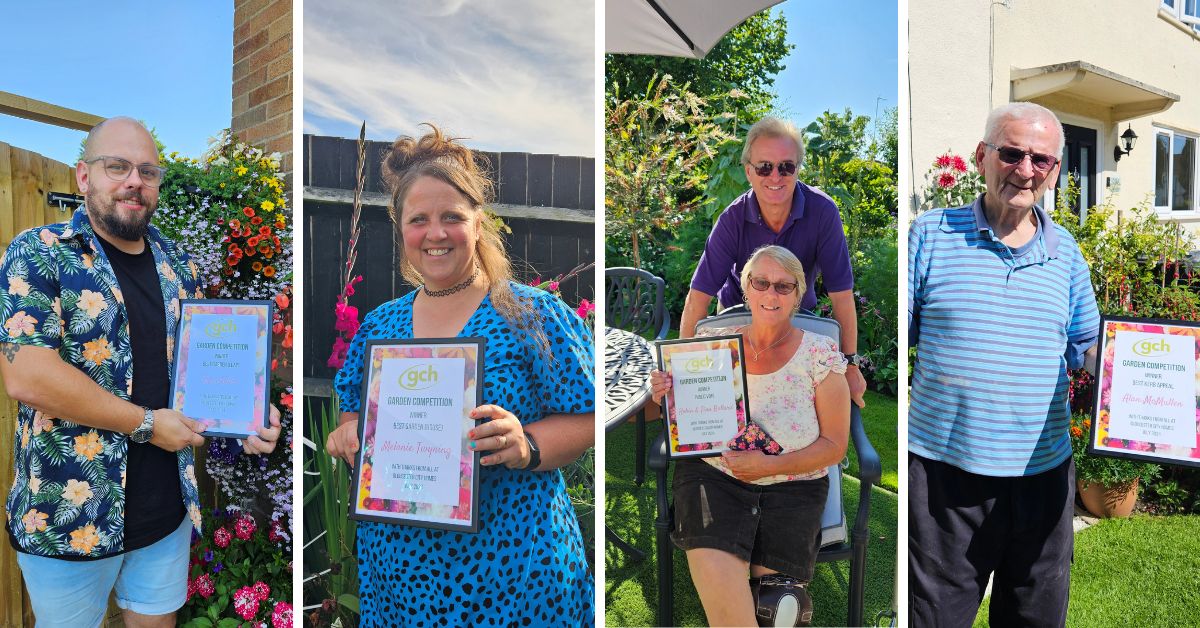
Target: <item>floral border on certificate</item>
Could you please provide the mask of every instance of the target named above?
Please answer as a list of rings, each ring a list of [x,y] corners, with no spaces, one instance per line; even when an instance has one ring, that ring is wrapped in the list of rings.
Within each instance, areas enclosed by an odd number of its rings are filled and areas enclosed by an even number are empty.
[[[186,377],[192,328],[191,321],[194,314],[256,316],[256,339],[254,401],[250,418],[246,424],[239,426],[232,420],[223,422],[217,427],[222,431],[232,431],[249,434],[254,434],[262,423],[262,417],[266,417],[267,387],[269,379],[266,375],[267,359],[272,336],[269,306],[260,305],[239,305],[227,303],[204,304],[200,303],[186,303],[182,305],[181,320],[181,330],[176,368],[175,396],[172,408],[185,409]],[[168,337],[168,352],[174,353],[174,337]],[[209,420],[209,428],[214,427],[215,423]]]
[[[739,432],[746,427],[745,387],[740,353],[737,340],[732,338],[706,339],[697,337],[694,342],[683,343],[661,344],[660,348],[663,362],[662,371],[672,373],[671,363],[674,353],[696,351],[696,344],[704,344],[709,349],[726,349],[731,354],[731,370],[734,376],[736,413]],[[668,419],[670,444],[670,452],[687,453],[712,450],[725,445],[725,441],[689,444],[680,444],[676,414],[676,405],[672,397],[669,407]]]
[[[469,522],[471,518],[473,458],[475,452],[464,446],[460,462],[459,504],[455,506],[415,501],[370,498],[376,427],[376,421],[367,421],[364,430],[362,462],[356,508],[360,514],[383,513],[399,513],[431,518]],[[475,424],[468,414],[476,405],[478,383],[476,379],[478,354],[477,346],[400,346],[372,347],[369,377],[371,383],[366,400],[367,416],[377,416],[380,392],[380,370],[385,359],[406,358],[462,358],[466,360],[463,406],[462,432],[464,436]]]

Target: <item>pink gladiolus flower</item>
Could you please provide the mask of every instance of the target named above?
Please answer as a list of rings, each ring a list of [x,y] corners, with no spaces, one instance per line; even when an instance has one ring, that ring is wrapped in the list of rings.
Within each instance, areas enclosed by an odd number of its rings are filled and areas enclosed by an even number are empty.
[[[590,302],[586,299],[582,299],[579,306],[576,311],[577,315],[582,318],[586,318],[590,313],[594,312],[596,308],[594,304]]]
[[[293,628],[293,612],[290,603],[280,601],[275,606],[272,615],[272,628]]]
[[[352,296],[355,294],[355,290],[354,286],[364,280],[361,274],[353,278],[348,284],[345,292],[347,296]]]
[[[214,532],[214,541],[219,548],[227,548],[232,538],[227,528],[221,527]]]
[[[270,594],[270,586],[261,581],[256,581],[253,586],[253,590],[257,598],[261,601],[266,600]]]
[[[548,286],[548,291],[553,292],[557,291],[559,288],[559,282],[555,281],[551,281]]]
[[[234,604],[235,610],[239,616],[248,621],[253,620],[258,611],[260,601],[255,592],[251,586],[246,586],[239,589],[234,596]]]
[[[332,353],[326,364],[333,368],[341,368],[347,357],[347,355],[350,345],[340,336],[335,339]]]

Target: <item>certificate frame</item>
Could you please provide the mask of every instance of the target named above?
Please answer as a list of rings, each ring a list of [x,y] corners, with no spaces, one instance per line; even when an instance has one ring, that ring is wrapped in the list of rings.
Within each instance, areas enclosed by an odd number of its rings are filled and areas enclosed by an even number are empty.
[[[269,426],[270,405],[268,397],[270,390],[270,366],[273,340],[274,304],[272,300],[181,299],[178,324],[174,338],[174,363],[171,375],[172,386],[168,406],[208,426],[203,435],[207,437],[225,437],[243,439],[258,432],[256,428]],[[188,373],[195,375],[196,371],[207,366],[202,362],[195,364],[195,360],[203,360],[207,354],[194,347],[192,340],[198,336],[193,332],[196,320],[205,321],[214,316],[254,317],[254,357],[241,369],[252,368],[252,373],[239,373],[232,378],[239,389],[246,384],[240,377],[249,377],[251,386],[250,399],[240,398],[235,401],[236,418],[215,415],[215,410],[190,402],[198,392],[189,397]],[[218,338],[237,331],[235,329],[215,327],[210,322],[204,332],[207,337]]]
[[[479,532],[479,452],[469,448],[467,435],[477,422],[469,416],[470,411],[482,403],[483,367],[486,357],[486,339],[479,337],[460,338],[380,339],[368,340],[364,348],[362,389],[358,426],[359,449],[356,455],[349,513],[352,519],[398,524],[468,533]],[[457,504],[453,506],[433,501],[371,497],[375,478],[377,437],[380,414],[379,403],[385,389],[383,385],[385,360],[427,360],[440,358],[460,358],[464,359],[461,417],[438,418],[447,425],[461,427],[457,463]],[[389,385],[386,390],[390,393],[397,392]],[[408,433],[396,427],[401,436]],[[404,452],[412,452],[409,444]],[[410,488],[406,479],[404,489]]]
[[[730,368],[733,405],[733,420],[737,426],[737,432],[724,439],[702,442],[681,444],[680,429],[676,416],[677,412],[676,386],[672,386],[664,398],[664,417],[668,438],[668,454],[673,459],[693,458],[718,456],[729,450],[728,442],[744,429],[747,423],[748,394],[742,334],[735,334],[672,340],[663,340],[655,342],[659,369],[669,374],[672,370],[674,357],[683,354],[729,352]]]
[[[1109,436],[1113,421],[1113,394],[1114,374],[1127,367],[1116,360],[1116,334],[1123,332],[1178,337],[1190,337],[1192,341],[1192,360],[1200,362],[1200,322],[1165,319],[1105,315],[1101,319],[1096,361],[1096,380],[1092,407],[1093,411],[1087,447],[1087,454],[1136,460],[1154,463],[1200,468],[1200,436],[1193,434],[1190,446],[1142,440],[1142,441]],[[1192,430],[1196,432],[1200,422],[1200,384],[1193,378],[1189,405],[1185,404],[1179,411],[1184,412],[1190,407],[1193,419]],[[1188,391],[1186,387],[1178,395],[1177,403],[1183,404]],[[1158,379],[1150,385],[1162,385]],[[1127,368],[1137,369],[1145,367],[1132,366]]]

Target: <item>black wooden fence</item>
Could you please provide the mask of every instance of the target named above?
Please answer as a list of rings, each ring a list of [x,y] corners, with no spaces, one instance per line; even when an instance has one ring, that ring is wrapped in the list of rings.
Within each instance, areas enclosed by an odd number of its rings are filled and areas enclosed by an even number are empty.
[[[531,281],[536,277],[552,278],[582,263],[595,262],[595,163],[593,158],[506,152],[484,153],[497,186],[498,203],[491,209],[512,229],[505,239],[520,280]],[[326,397],[334,370],[326,365],[336,333],[334,307],[341,288],[340,279],[346,260],[357,155],[356,140],[306,135],[303,169],[304,203],[304,338],[306,395]],[[364,277],[349,302],[363,314],[414,289],[399,276],[393,228],[387,212],[388,197],[380,171],[382,155],[390,145],[385,142],[369,142],[361,230],[355,273]],[[563,298],[573,307],[583,298],[595,300],[594,271],[587,271],[580,281],[565,282],[561,287]]]

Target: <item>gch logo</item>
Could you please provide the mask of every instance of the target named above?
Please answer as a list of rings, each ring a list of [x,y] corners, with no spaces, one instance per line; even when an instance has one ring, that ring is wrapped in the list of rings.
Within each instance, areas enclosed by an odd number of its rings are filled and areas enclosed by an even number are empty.
[[[1158,340],[1147,339],[1139,341],[1134,344],[1132,349],[1135,354],[1145,357],[1157,357],[1165,355],[1170,352],[1170,346],[1164,337]]]
[[[212,338],[220,338],[236,331],[236,322],[232,319],[226,319],[212,322],[205,327],[205,331],[206,335]]]
[[[422,390],[430,387],[437,382],[437,372],[430,363],[425,365],[417,365],[410,367],[401,373],[399,377],[398,384],[403,388],[409,390]]]

